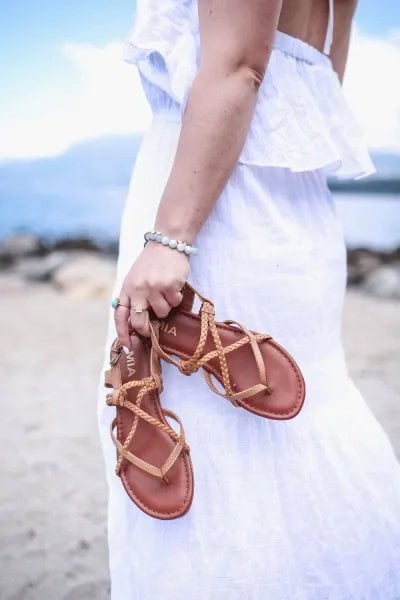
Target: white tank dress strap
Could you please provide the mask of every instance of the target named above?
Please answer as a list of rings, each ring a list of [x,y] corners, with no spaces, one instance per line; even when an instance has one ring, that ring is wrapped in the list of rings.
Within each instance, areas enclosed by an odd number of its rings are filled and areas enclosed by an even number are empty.
[[[329,11],[327,28],[323,51],[325,55],[330,53],[333,38],[334,24],[334,0],[329,0]]]

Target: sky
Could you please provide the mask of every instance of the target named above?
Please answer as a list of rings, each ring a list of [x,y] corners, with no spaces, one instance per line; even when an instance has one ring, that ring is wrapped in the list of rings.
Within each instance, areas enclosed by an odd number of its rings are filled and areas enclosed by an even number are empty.
[[[123,44],[133,23],[135,8],[135,0],[0,0],[0,159],[58,155],[79,141],[111,134],[141,133],[150,123],[150,111],[142,94],[136,68],[123,60],[122,53]],[[345,85],[346,96],[365,131],[371,148],[386,151],[400,151],[400,13],[399,0],[359,0]]]

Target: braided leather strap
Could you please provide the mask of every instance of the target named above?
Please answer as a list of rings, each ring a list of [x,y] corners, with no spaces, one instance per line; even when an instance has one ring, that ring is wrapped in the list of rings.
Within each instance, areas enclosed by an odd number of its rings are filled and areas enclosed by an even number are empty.
[[[114,389],[112,393],[107,394],[106,401],[108,405],[123,407],[131,411],[135,416],[133,423],[124,442],[120,442],[114,433],[117,423],[116,417],[112,422],[110,426],[111,437],[118,451],[118,458],[116,466],[116,474],[120,475],[124,458],[150,475],[163,479],[168,482],[166,475],[183,451],[189,451],[189,447],[186,442],[183,426],[178,416],[171,411],[161,408],[163,414],[175,420],[179,425],[181,433],[177,434],[173,428],[144,411],[141,407],[144,395],[156,390],[160,392],[162,388],[161,372],[155,368],[159,361],[151,350],[151,375],[142,379],[129,381],[118,388]],[[169,435],[176,444],[170,455],[161,467],[154,466],[135,455],[128,449],[138,428],[139,418]],[[134,402],[129,401],[127,391],[135,387],[141,387]],[[115,358],[111,369],[117,368]],[[117,353],[122,350],[115,347],[113,352]]]
[[[252,333],[245,325],[233,320],[225,320],[224,323],[229,325],[236,324],[245,335],[234,343],[224,347],[221,340],[215,320],[215,313],[213,303],[204,298],[196,291],[202,301],[200,309],[200,334],[198,343],[192,356],[186,360],[180,359],[176,360],[162,349],[159,343],[159,322],[150,322],[152,345],[160,357],[176,365],[180,371],[188,375],[206,366],[207,362],[215,358],[219,360],[221,374],[224,393],[218,390],[212,381],[212,376],[207,370],[203,370],[206,381],[212,391],[228,399],[237,407],[239,400],[250,397],[261,392],[271,393],[272,389],[269,383],[263,357],[259,347],[259,343],[268,339],[272,339],[272,335]],[[226,355],[240,348],[246,344],[250,344],[254,355],[259,374],[260,382],[245,390],[235,393],[232,388]],[[215,345],[215,349],[204,354],[204,350],[209,331],[210,331]]]

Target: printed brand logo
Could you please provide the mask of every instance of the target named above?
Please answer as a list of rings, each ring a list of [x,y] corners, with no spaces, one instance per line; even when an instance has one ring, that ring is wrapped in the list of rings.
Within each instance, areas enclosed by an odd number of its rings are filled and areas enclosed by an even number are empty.
[[[131,352],[127,353],[126,358],[128,373],[129,376],[133,376],[136,372],[135,365],[135,360],[134,351],[129,351]]]
[[[168,322],[164,322],[162,323],[161,324],[160,329],[164,332],[168,334],[176,336],[177,335],[176,328],[175,326],[171,326]]]

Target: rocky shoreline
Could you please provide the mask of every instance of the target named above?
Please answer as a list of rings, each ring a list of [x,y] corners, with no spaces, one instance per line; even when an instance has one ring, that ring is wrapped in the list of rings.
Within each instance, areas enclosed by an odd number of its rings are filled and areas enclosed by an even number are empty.
[[[0,244],[0,282],[10,286],[23,286],[24,282],[47,283],[59,290],[80,297],[106,297],[110,295],[115,273],[115,267],[118,250],[118,242],[111,242],[100,244],[92,239],[83,237],[61,239],[51,242],[29,233],[16,233],[4,239]],[[386,252],[365,248],[348,249],[348,287],[357,289],[375,297],[400,300],[400,247],[390,252]]]
[[[0,281],[3,287],[11,288],[20,287],[27,283],[36,283],[49,284],[60,291],[81,298],[109,297],[111,293],[115,275],[116,260],[118,251],[118,243],[110,243],[103,246],[88,238],[71,238],[61,239],[54,242],[49,242],[31,234],[19,233],[5,238],[0,244]]]

